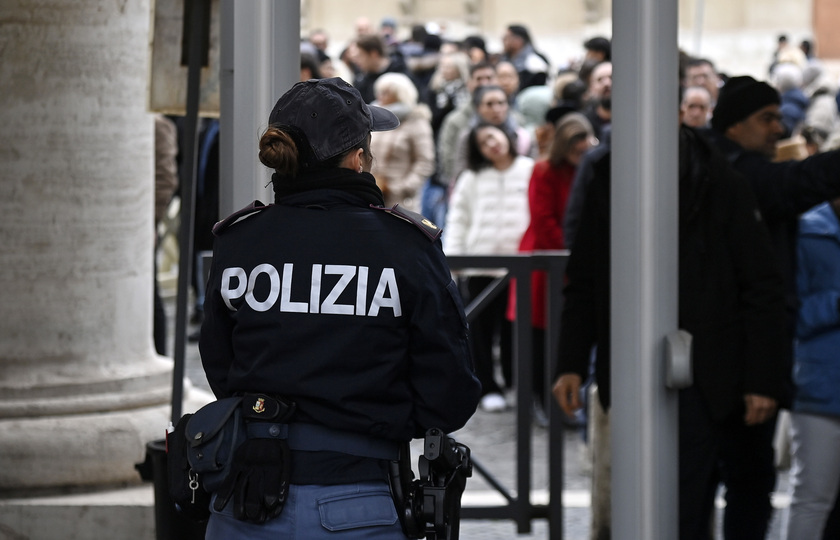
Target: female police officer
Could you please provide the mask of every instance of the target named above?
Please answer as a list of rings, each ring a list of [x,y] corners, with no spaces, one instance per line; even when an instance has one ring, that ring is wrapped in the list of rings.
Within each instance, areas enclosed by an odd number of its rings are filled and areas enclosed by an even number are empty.
[[[373,157],[369,151],[370,132],[393,129],[400,123],[391,112],[365,104],[357,90],[339,78],[300,82],[280,98],[269,116],[269,127],[260,140],[260,161],[273,170],[274,206],[257,204],[218,223],[200,341],[201,358],[211,387],[218,398],[244,394],[254,417],[279,405],[287,432],[285,451],[266,438],[246,441],[238,448],[232,474],[215,494],[206,538],[404,538],[388,487],[387,462],[397,457],[399,445],[435,426],[448,433],[462,427],[475,410],[480,394],[468,347],[468,331],[461,301],[441,249],[438,229],[420,216],[383,206],[382,195],[369,171]]]

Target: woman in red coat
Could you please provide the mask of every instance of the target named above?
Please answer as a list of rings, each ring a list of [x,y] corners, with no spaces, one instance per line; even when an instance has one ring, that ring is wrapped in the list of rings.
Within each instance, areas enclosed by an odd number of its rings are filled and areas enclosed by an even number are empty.
[[[539,250],[560,250],[565,248],[562,225],[569,195],[580,159],[597,141],[594,137],[592,126],[583,114],[569,112],[558,121],[547,159],[535,163],[530,181],[528,194],[530,213],[530,223],[519,245],[519,252],[529,252]],[[532,275],[531,301],[532,309],[534,376],[534,393],[540,405],[543,401],[544,387],[544,350],[546,319],[546,274],[542,271],[534,271]],[[508,317],[511,321],[515,318],[515,286],[511,286]]]

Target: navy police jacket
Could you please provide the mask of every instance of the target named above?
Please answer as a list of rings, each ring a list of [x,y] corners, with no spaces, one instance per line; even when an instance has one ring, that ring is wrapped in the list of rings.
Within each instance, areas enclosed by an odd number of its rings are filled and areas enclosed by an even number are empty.
[[[397,441],[420,437],[432,426],[449,433],[461,428],[474,413],[480,396],[480,385],[474,374],[462,302],[442,251],[437,227],[401,219],[389,209],[375,208],[350,191],[335,189],[317,189],[280,197],[276,204],[218,225],[212,265],[206,292],[205,313],[199,347],[208,382],[218,398],[241,392],[259,392],[285,397],[298,403],[295,420]]]

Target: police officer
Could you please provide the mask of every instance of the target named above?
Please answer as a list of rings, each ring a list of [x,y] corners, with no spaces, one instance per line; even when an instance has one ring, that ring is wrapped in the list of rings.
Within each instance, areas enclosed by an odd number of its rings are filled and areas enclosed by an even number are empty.
[[[339,78],[299,82],[277,101],[259,145],[260,162],[273,169],[274,205],[256,204],[218,223],[199,348],[208,381],[217,398],[246,394],[253,417],[281,404],[287,454],[275,440],[250,438],[237,449],[232,472],[214,495],[206,538],[405,538],[388,487],[388,461],[398,459],[399,445],[435,426],[447,433],[461,428],[476,410],[480,392],[469,351],[468,330],[461,300],[441,249],[439,228],[416,214],[383,207],[383,197],[371,173],[370,132],[397,128],[399,120],[387,110],[365,104],[357,90]]]

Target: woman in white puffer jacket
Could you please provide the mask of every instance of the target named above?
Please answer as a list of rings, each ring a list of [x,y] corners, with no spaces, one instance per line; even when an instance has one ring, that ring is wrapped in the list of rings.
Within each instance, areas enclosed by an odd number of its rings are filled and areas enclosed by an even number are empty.
[[[530,221],[527,192],[534,161],[529,157],[517,155],[515,142],[510,134],[491,124],[478,124],[469,134],[468,169],[459,176],[453,189],[443,235],[443,247],[447,255],[505,255],[517,253],[520,240]],[[503,292],[481,312],[471,326],[471,335],[477,375],[483,386],[481,407],[488,411],[499,411],[507,407],[502,388],[494,378],[492,348],[497,336],[500,344],[500,359],[506,387],[513,380],[511,364],[512,344],[511,323],[506,318],[507,293]],[[470,298],[477,296],[495,277],[486,271],[481,275],[471,271],[466,281],[466,292]]]

